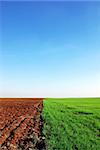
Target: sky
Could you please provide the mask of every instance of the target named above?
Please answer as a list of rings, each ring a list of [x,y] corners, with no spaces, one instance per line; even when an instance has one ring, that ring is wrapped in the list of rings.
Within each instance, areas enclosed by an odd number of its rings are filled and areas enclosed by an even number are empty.
[[[0,97],[100,97],[100,2],[31,2],[17,2],[9,2],[0,2]]]

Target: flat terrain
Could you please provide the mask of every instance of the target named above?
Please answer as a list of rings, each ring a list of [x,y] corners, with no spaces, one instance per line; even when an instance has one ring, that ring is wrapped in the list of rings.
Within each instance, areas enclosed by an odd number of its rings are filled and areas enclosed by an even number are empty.
[[[44,128],[44,133],[46,138],[46,142],[47,148],[49,150],[100,150],[100,98],[78,98],[74,99],[50,99],[44,100],[44,107],[43,116],[45,121]]]
[[[11,99],[7,98],[9,99],[0,99],[0,150],[28,150],[30,147],[30,150],[35,150],[40,149],[42,150],[44,146],[44,142],[42,138],[42,132],[41,132],[43,124],[41,115],[43,107],[43,99],[36,99],[28,98],[30,99],[16,98]]]

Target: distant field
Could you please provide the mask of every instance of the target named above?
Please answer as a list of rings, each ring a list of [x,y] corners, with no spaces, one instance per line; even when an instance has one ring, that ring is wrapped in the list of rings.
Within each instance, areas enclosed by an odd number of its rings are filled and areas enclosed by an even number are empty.
[[[50,99],[44,100],[44,106],[43,115],[45,123],[44,126],[44,131],[43,131],[46,137],[46,141],[47,149],[50,150],[100,150],[100,98],[77,98],[75,99]]]

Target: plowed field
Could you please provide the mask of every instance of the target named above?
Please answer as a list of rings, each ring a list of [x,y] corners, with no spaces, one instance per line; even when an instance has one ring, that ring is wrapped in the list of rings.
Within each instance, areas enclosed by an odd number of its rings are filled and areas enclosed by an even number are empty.
[[[44,149],[44,138],[42,134],[42,130],[43,124],[41,113],[42,113],[43,105],[43,99],[37,99],[27,98],[21,99],[22,98],[15,99],[0,99],[0,150],[40,150]]]

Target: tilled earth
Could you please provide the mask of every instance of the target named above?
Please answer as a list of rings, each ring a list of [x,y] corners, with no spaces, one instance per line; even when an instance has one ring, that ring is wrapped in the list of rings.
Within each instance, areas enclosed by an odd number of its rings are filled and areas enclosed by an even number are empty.
[[[19,98],[17,99],[0,99],[0,150],[45,150],[45,139],[42,133],[43,124],[42,115],[43,103],[43,99],[34,99],[30,98],[24,99]]]

